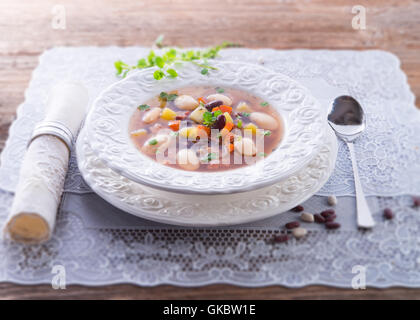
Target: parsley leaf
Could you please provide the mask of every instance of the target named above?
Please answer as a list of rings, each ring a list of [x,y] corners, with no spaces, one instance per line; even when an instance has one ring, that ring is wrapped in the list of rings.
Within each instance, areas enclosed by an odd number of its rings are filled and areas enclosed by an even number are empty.
[[[137,64],[137,68],[142,69],[142,68],[146,68],[147,66],[147,64],[146,59],[142,58],[143,59],[138,60]]]
[[[201,161],[206,162],[211,162],[209,161],[213,160],[217,159],[218,155],[219,154],[215,152],[211,152],[206,155],[206,156],[201,159]]]
[[[249,117],[250,115],[250,113],[244,112],[242,112],[241,115],[245,117]]]
[[[269,130],[265,130],[263,134],[265,135],[263,136],[270,136],[271,135],[271,131]]]
[[[223,114],[223,112],[219,110],[214,111],[216,112],[212,112],[206,111],[203,115],[203,124],[209,127],[210,127],[214,124],[217,119],[218,116],[222,114]]]
[[[162,69],[164,67],[165,63],[163,59],[163,58],[158,56],[158,57],[155,58],[155,62],[158,67]]]
[[[160,70],[156,70],[153,75],[156,80],[160,80],[165,76],[164,72]]]
[[[220,110],[216,110],[213,114],[213,116],[217,118],[217,117],[222,114],[224,113]]]
[[[261,102],[260,105],[264,107],[268,106],[270,104],[268,102],[264,101],[265,102]]]
[[[161,92],[159,96],[160,99],[166,101],[174,101],[178,96],[179,95],[174,93],[170,94],[169,94],[165,92]]]
[[[167,71],[168,75],[174,78],[178,76],[178,73],[175,71],[177,70],[175,70],[171,68],[172,69],[168,69]]]
[[[152,67],[154,65],[155,55],[154,51],[152,50],[151,50],[148,55],[147,59],[149,63]]]
[[[223,88],[217,87],[215,88],[217,93],[224,93],[225,91]]]
[[[167,100],[167,98],[168,94],[165,92],[161,92],[159,96],[160,99],[163,100]]]
[[[213,59],[217,57],[220,50],[229,47],[236,47],[239,45],[227,42],[221,44],[204,50],[190,50],[178,52],[176,49],[172,48],[167,49],[161,56],[158,56],[152,49],[147,56],[138,60],[136,65],[129,65],[120,60],[114,62],[117,76],[125,77],[129,72],[135,69],[142,69],[156,66],[161,70],[156,70],[153,75],[156,80],[160,80],[166,77],[176,78],[178,74],[172,65],[179,62],[190,62],[201,68],[200,72],[204,75],[208,74],[210,70],[215,70],[216,68],[211,66],[208,62],[209,59]],[[155,41],[155,45],[159,48],[164,47],[163,42],[164,36],[160,35]]]
[[[155,139],[153,139],[149,141],[149,145],[155,145],[159,142]]]
[[[206,111],[203,115],[203,124],[210,127],[210,125],[211,127],[216,120],[216,118],[213,114],[213,113]]]
[[[123,63],[120,59],[119,61],[114,62],[114,65],[116,69],[117,73],[117,75],[120,75],[122,73],[123,67]]]
[[[169,94],[168,97],[168,101],[174,101],[178,96],[178,94]]]
[[[237,126],[240,130],[242,127],[242,120],[239,120],[237,123]]]
[[[137,108],[142,111],[144,111],[150,109],[150,106],[146,104],[141,104],[143,105],[139,105]]]

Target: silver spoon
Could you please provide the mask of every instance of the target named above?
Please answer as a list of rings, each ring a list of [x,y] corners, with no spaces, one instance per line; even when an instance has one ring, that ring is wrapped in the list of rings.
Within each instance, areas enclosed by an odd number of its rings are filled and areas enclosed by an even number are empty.
[[[363,109],[356,99],[350,96],[340,96],[334,100],[329,110],[328,119],[330,125],[333,129],[338,137],[345,141],[349,149],[352,163],[355,185],[357,208],[357,223],[360,228],[372,228],[375,223],[368,205],[361,185],[356,161],[353,141],[363,132],[366,126],[366,121]]]

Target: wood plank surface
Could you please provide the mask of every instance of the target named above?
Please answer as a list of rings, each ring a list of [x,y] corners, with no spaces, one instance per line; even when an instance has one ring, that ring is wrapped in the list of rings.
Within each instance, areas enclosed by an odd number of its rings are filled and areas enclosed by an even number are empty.
[[[116,45],[123,46],[152,44],[159,34],[165,34],[166,44],[181,46],[208,46],[227,40],[253,48],[269,47],[278,49],[299,48],[356,49],[383,49],[394,53],[400,58],[409,83],[418,100],[420,93],[420,0],[361,0],[357,1],[331,0],[105,0],[75,0],[71,1],[49,0],[1,0],[0,5],[0,151],[4,145],[9,127],[15,116],[16,107],[24,100],[24,92],[29,82],[32,70],[36,67],[39,54],[46,49],[56,46],[101,46]],[[153,288],[142,288],[130,285],[122,285],[99,287],[72,286],[59,292],[47,286],[22,286],[4,283],[0,285],[0,298],[10,299],[27,298],[79,298],[83,299],[100,298],[126,299],[173,298],[198,299],[202,298],[223,299],[244,298],[248,299],[363,298],[409,298],[420,299],[420,290],[397,288],[383,290],[371,289],[360,291],[313,286],[300,289],[290,289],[279,287],[270,287],[250,289],[224,285],[215,285],[199,288],[180,288],[169,286],[161,286]],[[352,7],[359,4],[366,7],[366,30],[353,30],[352,25]],[[64,5],[66,20],[66,29],[53,29],[52,22],[57,5]]]
[[[297,300],[309,299],[313,300],[330,299],[334,300],[339,299],[356,299],[354,300],[377,299],[420,299],[420,290],[403,288],[379,289],[368,288],[365,290],[356,290],[333,288],[321,286],[310,286],[303,288],[293,289],[276,286],[272,286],[259,288],[244,288],[228,285],[215,285],[193,288],[181,288],[173,286],[164,285],[151,288],[125,284],[108,286],[93,287],[79,286],[71,286],[62,290],[55,290],[47,285],[25,286],[12,284],[0,283],[0,295],[1,299],[85,299],[126,299],[177,300],[181,299],[190,300],[202,300],[206,299],[217,300],[230,300],[234,299],[255,300],[274,299]]]

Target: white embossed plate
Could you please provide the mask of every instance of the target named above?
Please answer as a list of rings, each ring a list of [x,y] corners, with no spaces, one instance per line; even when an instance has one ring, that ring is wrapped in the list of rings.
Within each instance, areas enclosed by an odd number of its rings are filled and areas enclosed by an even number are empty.
[[[292,174],[308,163],[322,145],[325,130],[326,116],[319,103],[305,87],[288,77],[277,73],[258,65],[233,62],[213,61],[213,65],[219,69],[210,71],[209,76],[203,76],[195,65],[187,63],[180,67],[178,78],[156,81],[153,77],[154,68],[146,69],[135,73],[111,86],[101,93],[94,103],[88,115],[85,125],[90,145],[97,156],[116,172],[136,182],[167,191],[182,193],[217,194],[241,192],[252,190],[270,185]],[[193,85],[209,85],[236,88],[250,92],[269,102],[283,117],[285,124],[285,135],[279,147],[266,158],[256,165],[246,166],[233,170],[214,172],[193,172],[176,169],[160,164],[139,152],[130,139],[128,127],[130,117],[138,105],[163,91],[167,91]],[[259,165],[259,170],[255,167]]]
[[[275,184],[255,191],[225,195],[193,195],[173,193],[150,188],[132,181],[118,174],[103,163],[91,149],[85,134],[85,129],[80,134],[76,146],[78,166],[87,184],[100,196],[113,205],[124,211],[146,219],[169,224],[197,227],[231,225],[250,222],[261,219],[270,217],[290,209],[306,200],[321,188],[326,182],[333,170],[337,154],[337,140],[331,129],[327,128],[327,134],[325,143],[311,161],[299,171]]]

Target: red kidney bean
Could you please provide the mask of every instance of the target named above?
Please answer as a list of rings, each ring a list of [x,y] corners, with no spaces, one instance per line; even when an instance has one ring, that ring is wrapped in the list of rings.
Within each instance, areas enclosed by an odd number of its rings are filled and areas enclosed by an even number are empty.
[[[223,104],[223,102],[219,100],[214,100],[216,101],[212,101],[204,105],[205,108],[210,112],[211,112],[213,108],[217,107]]]
[[[335,210],[333,209],[327,209],[329,210],[325,210],[320,213],[322,217],[323,216],[325,218],[326,218],[330,215],[335,214]]]
[[[184,115],[177,115],[175,119],[178,120],[183,120],[187,117]]]
[[[415,208],[420,207],[420,197],[413,197],[413,207]]]
[[[389,220],[393,219],[394,216],[392,210],[388,208],[385,208],[383,214],[385,219]]]
[[[336,222],[332,222],[332,221],[330,222],[326,222],[325,226],[326,226],[327,229],[337,229],[341,227],[342,226],[338,223]]]
[[[225,115],[221,114],[216,119],[216,120],[213,125],[212,128],[221,130],[222,129],[223,129],[226,123],[226,119]]]
[[[315,222],[320,223],[324,223],[326,221],[324,217],[319,214],[315,214],[314,216]]]
[[[332,214],[328,215],[325,219],[326,222],[330,222],[335,220],[337,216],[335,214]]]
[[[280,234],[282,235],[277,235],[273,238],[273,242],[276,243],[280,243],[287,242],[289,240],[289,236],[285,234]]]
[[[292,222],[286,223],[285,226],[287,229],[292,229],[296,228],[300,226],[300,223],[298,221],[294,221]]]
[[[304,207],[300,205],[297,206],[292,209],[292,211],[296,212],[300,212],[304,211]]]

